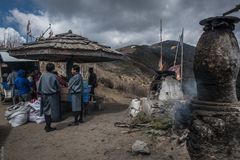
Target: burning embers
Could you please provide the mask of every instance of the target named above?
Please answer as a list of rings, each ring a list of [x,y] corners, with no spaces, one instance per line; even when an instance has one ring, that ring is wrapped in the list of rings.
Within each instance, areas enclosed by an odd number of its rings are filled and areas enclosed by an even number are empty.
[[[190,130],[189,137],[187,144],[189,153],[192,159],[219,159],[223,160],[228,159],[240,159],[240,109],[236,94],[236,79],[239,71],[240,61],[240,55],[238,43],[233,32],[234,28],[234,23],[240,22],[240,19],[235,17],[213,17],[201,21],[200,24],[204,26],[204,31],[197,45],[194,63],[194,72],[197,84],[198,95],[196,99],[192,101],[191,106],[193,117],[193,119],[189,128]]]

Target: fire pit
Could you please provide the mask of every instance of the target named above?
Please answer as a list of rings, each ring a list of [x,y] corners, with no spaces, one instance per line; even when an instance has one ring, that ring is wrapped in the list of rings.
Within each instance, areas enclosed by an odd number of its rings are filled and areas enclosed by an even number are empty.
[[[189,137],[187,143],[189,153],[192,159],[204,160],[215,159],[227,160],[228,159],[240,159],[240,104],[237,99],[236,92],[236,81],[239,70],[240,62],[240,53],[238,43],[233,32],[235,26],[234,24],[240,21],[238,17],[223,16],[221,17],[212,17],[201,21],[200,24],[204,26],[204,31],[197,45],[194,63],[194,72],[197,84],[197,91],[198,95],[197,98],[192,101],[191,105],[192,115],[193,119],[189,128],[190,130]]]

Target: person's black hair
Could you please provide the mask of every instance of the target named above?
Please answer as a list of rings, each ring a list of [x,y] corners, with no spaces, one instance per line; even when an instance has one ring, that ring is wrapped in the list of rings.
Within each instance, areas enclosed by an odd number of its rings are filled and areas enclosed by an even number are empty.
[[[74,70],[79,73],[80,72],[80,68],[79,65],[73,65],[72,69],[73,67],[73,71]]]
[[[58,76],[58,72],[57,71],[53,71],[52,73]]]
[[[16,71],[17,70],[14,66],[13,68],[12,66],[11,71]]]
[[[52,63],[48,63],[46,66],[46,70],[49,72],[51,72],[55,70],[55,65]]]
[[[93,67],[90,67],[89,70],[89,72],[93,72]]]

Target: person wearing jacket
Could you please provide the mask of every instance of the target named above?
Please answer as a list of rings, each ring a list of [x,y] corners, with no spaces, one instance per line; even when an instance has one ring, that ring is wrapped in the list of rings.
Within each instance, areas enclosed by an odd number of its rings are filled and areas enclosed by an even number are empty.
[[[41,100],[40,115],[43,115],[44,113],[46,123],[45,130],[46,132],[50,132],[56,130],[56,128],[52,128],[51,125],[52,120],[56,119],[55,121],[58,119],[60,119],[60,98],[59,100],[60,87],[57,77],[53,72],[55,68],[54,64],[52,63],[48,63],[46,66],[46,72],[42,74],[40,78],[38,87],[38,91],[41,96]]]
[[[96,88],[98,84],[97,81],[97,77],[95,73],[94,72],[93,68],[89,68],[89,71],[88,84],[91,85],[91,89],[90,94],[91,94],[90,99],[91,100],[95,101],[95,88]]]
[[[80,71],[80,67],[77,65],[73,65],[72,70],[73,77],[69,80],[68,88],[71,95],[72,105],[72,111],[74,115],[75,118],[73,123],[69,124],[72,125],[79,125],[79,121],[81,123],[83,123],[83,115],[82,98],[82,94],[83,82],[81,74],[79,73]]]
[[[17,73],[15,69],[12,69],[12,72],[8,75],[7,79],[7,83],[9,86],[11,90],[12,97],[12,101],[14,105],[16,102],[16,94],[14,84],[15,80],[17,77]]]
[[[30,99],[31,84],[26,77],[26,72],[22,69],[17,72],[17,77],[14,82],[14,86],[17,91],[18,97],[19,95],[19,100],[23,102],[29,101]]]

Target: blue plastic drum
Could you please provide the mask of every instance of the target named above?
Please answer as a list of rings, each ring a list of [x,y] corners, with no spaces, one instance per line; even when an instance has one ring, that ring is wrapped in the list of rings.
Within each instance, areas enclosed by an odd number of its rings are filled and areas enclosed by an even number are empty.
[[[83,81],[83,88],[82,97],[83,103],[88,103],[90,99],[91,85],[88,85],[88,81]],[[68,97],[68,101],[71,102],[71,94],[69,94]]]

